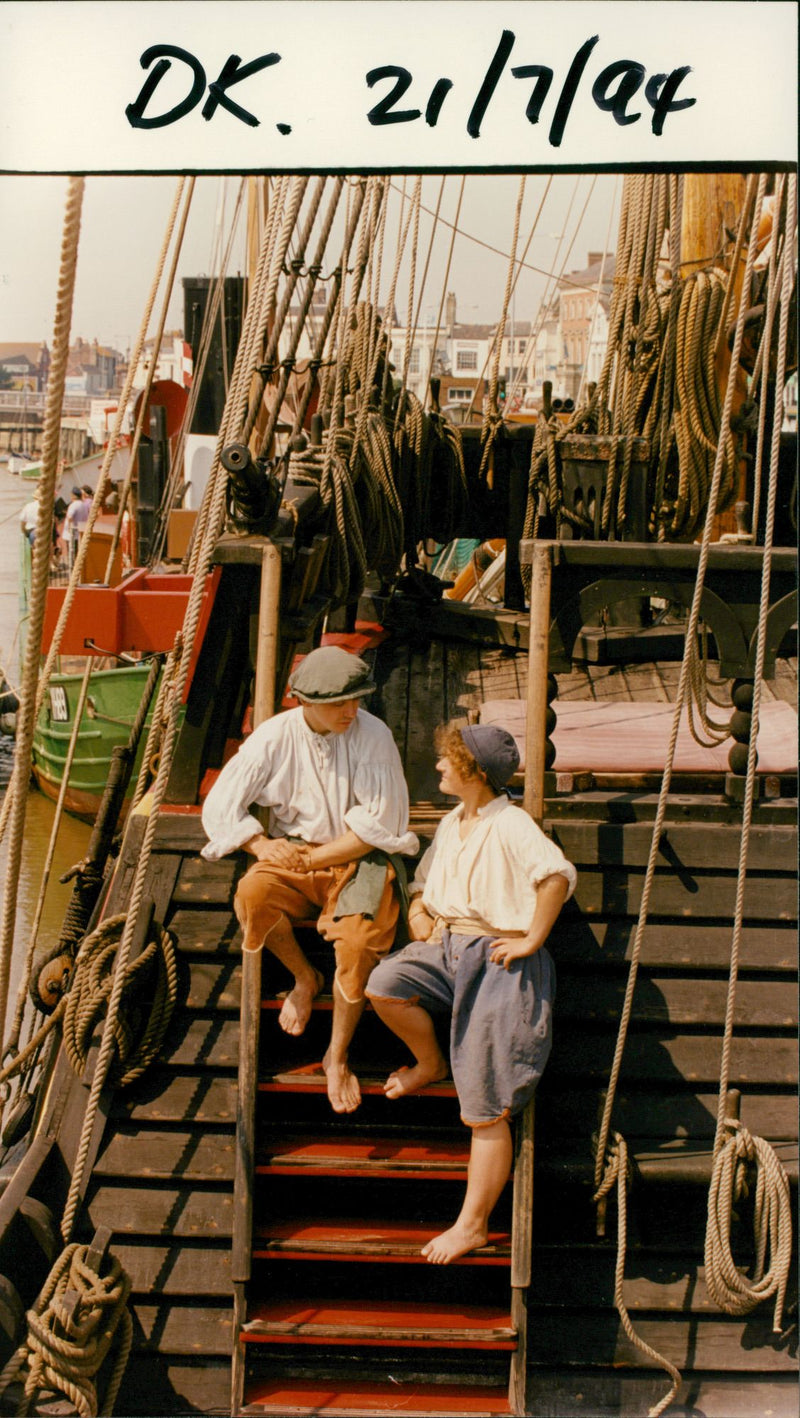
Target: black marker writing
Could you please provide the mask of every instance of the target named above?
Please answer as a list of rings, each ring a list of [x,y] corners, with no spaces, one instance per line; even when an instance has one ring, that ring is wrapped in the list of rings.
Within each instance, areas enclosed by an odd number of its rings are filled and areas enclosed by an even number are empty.
[[[626,126],[639,120],[642,111],[632,111],[630,105],[644,82],[646,71],[642,64],[632,59],[619,59],[603,67],[592,82],[591,96],[597,110],[610,113],[617,125]],[[413,75],[408,68],[393,63],[372,68],[366,75],[367,86],[372,88],[384,79],[394,80],[393,86],[366,114],[369,123],[375,126],[415,122],[424,115],[421,107],[400,108],[396,106],[412,87]],[[595,34],[580,46],[570,64],[557,98],[547,139],[553,148],[561,145],[576,96],[600,36]],[[667,115],[694,105],[696,98],[676,99],[677,90],[692,68],[683,65],[667,74],[655,74],[645,84],[644,97],[652,110],[652,133],[661,137]],[[466,119],[467,133],[473,138],[480,138],[482,125],[515,43],[515,34],[504,29]],[[555,77],[554,70],[545,63],[518,64],[509,71],[514,78],[535,80],[525,110],[525,118],[533,125],[538,123]],[[425,105],[424,120],[428,126],[436,127],[445,97],[455,86],[450,78],[436,80]]]
[[[131,126],[146,129],[163,127],[175,122],[193,110],[201,100],[206,88],[206,72],[201,63],[188,51],[176,46],[162,44],[149,47],[141,56],[141,66],[146,69],[151,65],[154,59],[158,60],[147,77],[135,101],[126,107],[125,112]],[[202,110],[202,116],[206,121],[210,120],[218,107],[222,107],[248,125],[256,128],[261,120],[230,98],[227,90],[252,75],[280,62],[281,55],[272,53],[260,57],[242,66],[240,56],[230,54],[216,80],[208,84],[209,96]],[[166,112],[158,115],[145,116],[145,111],[160,81],[171,67],[170,60],[178,60],[187,65],[193,76],[192,86],[186,97]],[[290,131],[287,125],[280,125],[282,131]]]

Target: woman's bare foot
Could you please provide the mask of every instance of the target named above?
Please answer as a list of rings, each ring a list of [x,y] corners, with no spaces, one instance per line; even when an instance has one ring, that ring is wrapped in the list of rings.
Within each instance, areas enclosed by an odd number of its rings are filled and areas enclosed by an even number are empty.
[[[418,1063],[411,1067],[402,1067],[396,1070],[389,1076],[384,1085],[384,1091],[387,1097],[396,1098],[415,1092],[430,1083],[439,1081],[448,1075],[447,1064],[442,1056],[437,1060],[430,1063]]]
[[[333,1110],[339,1113],[348,1113],[356,1110],[361,1102],[361,1092],[358,1080],[346,1063],[335,1063],[330,1060],[329,1053],[325,1053],[322,1064],[327,1080],[327,1093]]]
[[[435,1237],[423,1247],[421,1253],[431,1264],[447,1264],[468,1252],[487,1244],[488,1232],[485,1228],[471,1227],[457,1222],[448,1230]]]
[[[303,976],[297,980],[293,988],[286,997],[280,1012],[278,1021],[281,1028],[290,1035],[299,1036],[305,1028],[311,1013],[313,1002],[324,984],[324,978],[318,970],[312,969],[308,977]]]

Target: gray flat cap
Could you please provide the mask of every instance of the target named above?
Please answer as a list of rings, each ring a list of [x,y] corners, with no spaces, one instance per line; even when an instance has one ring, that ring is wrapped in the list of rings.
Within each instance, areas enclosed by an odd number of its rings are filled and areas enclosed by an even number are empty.
[[[335,703],[372,694],[375,686],[370,677],[370,669],[363,660],[338,646],[323,646],[312,651],[304,658],[289,680],[289,691],[302,702],[315,703]]]

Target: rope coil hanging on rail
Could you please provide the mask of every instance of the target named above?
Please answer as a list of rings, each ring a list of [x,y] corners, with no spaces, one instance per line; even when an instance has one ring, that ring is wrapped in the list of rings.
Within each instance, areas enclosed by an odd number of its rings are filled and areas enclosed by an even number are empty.
[[[82,1418],[111,1415],[132,1345],[133,1324],[127,1306],[132,1284],[115,1257],[111,1257],[108,1273],[101,1277],[87,1262],[89,1246],[73,1244],[66,1247],[52,1269],[35,1305],[27,1312],[28,1334],[0,1374],[0,1397],[15,1383],[23,1385],[16,1409],[18,1416],[42,1410],[37,1403],[46,1397],[61,1393]],[[108,1384],[101,1400],[96,1383],[100,1368],[115,1349]]]

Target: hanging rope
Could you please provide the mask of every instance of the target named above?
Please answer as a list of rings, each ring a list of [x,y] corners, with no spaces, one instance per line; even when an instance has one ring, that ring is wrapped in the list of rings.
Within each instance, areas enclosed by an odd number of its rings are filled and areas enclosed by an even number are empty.
[[[749,1313],[759,1302],[775,1294],[774,1329],[779,1334],[792,1257],[792,1210],[788,1180],[779,1159],[769,1144],[726,1117],[747,863],[754,796],[761,689],[765,661],[772,543],[774,530],[782,409],[780,399],[776,399],[772,430],[761,592],[756,642],[752,714],[743,810],[743,817],[720,1078],[720,1087],[705,1249],[706,1282],[713,1299],[726,1312],[737,1315]],[[736,1267],[729,1247],[733,1208],[748,1188],[748,1175],[755,1168],[756,1176],[753,1222],[755,1259],[751,1280]],[[793,270],[788,260],[783,264],[775,386],[782,390],[786,375],[786,355]],[[796,229],[796,175],[791,175],[787,189],[786,242]],[[753,229],[757,230],[763,192],[761,185]],[[767,1248],[771,1254],[771,1268],[765,1272]],[[744,290],[748,290],[750,269],[749,261]],[[772,239],[777,243],[777,222]]]
[[[256,319],[264,310],[249,305],[234,366],[231,384],[203,505],[202,534],[193,544],[190,561],[192,580],[183,627],[165,667],[162,688],[148,739],[145,762],[133,801],[145,790],[147,764],[153,762],[158,748],[158,769],[152,788],[152,800],[117,954],[100,1044],[62,1223],[62,1235],[67,1241],[75,1221],[99,1100],[115,1055],[117,1021],[121,996],[127,980],[128,963],[143,901],[144,889],[161,805],[164,800],[177,737],[179,713],[197,634],[211,559],[224,520],[227,480],[221,470],[221,453],[233,434],[235,417],[241,422],[247,411],[247,394],[253,354],[261,330]],[[260,273],[261,277],[271,254],[264,249]],[[274,292],[268,283],[268,306],[271,310]]]
[[[61,409],[65,385],[84,186],[83,178],[69,179],[65,211],[51,363],[44,420],[42,470],[39,481],[37,524],[32,557],[31,601],[19,708],[17,712],[14,768],[4,804],[0,837],[8,812],[11,822],[0,938],[0,1031],[4,1032],[21,863],[34,730],[40,702],[38,695],[40,648],[51,556],[54,495],[58,471]]]
[[[107,1274],[101,1277],[87,1262],[90,1247],[72,1244],[64,1250],[54,1266],[35,1305],[27,1314],[28,1333],[0,1375],[0,1396],[14,1383],[23,1384],[15,1412],[20,1415],[43,1411],[38,1405],[49,1393],[62,1394],[82,1418],[111,1415],[132,1346],[133,1325],[127,1306],[132,1284],[116,1258],[112,1256]],[[106,1390],[101,1401],[96,1388],[97,1375],[113,1348],[115,1352]]]
[[[649,1410],[648,1418],[658,1418],[670,1406],[677,1394],[681,1381],[681,1374],[671,1362],[643,1340],[634,1327],[624,1300],[624,1278],[627,1250],[627,1197],[631,1174],[626,1141],[620,1133],[614,1133],[608,1156],[605,1175],[594,1200],[604,1200],[613,1190],[617,1201],[617,1253],[615,1269],[614,1302],[624,1331],[629,1340],[643,1355],[668,1373],[672,1381],[670,1390]]]
[[[681,715],[687,692],[690,661],[688,649],[682,661],[664,772],[657,806],[619,1028],[599,1132],[595,1163],[595,1201],[602,1207],[611,1188],[610,1177],[617,1178],[619,1145],[609,1150],[610,1124],[633,1005],[633,1000],[650,898],[668,798]],[[686,636],[687,646],[696,638],[700,616],[700,607],[724,458],[723,444],[720,440],[715,463]],[[739,363],[744,326],[745,303],[742,299],[738,311],[731,363],[731,372],[726,387],[723,414],[723,427],[730,418],[734,387],[734,373]],[[755,179],[750,177],[742,220],[747,220],[755,195]],[[749,246],[744,289],[748,288],[755,248]],[[760,211],[766,179],[762,176],[758,184],[756,212]],[[662,1366],[672,1375],[672,1366],[659,1356]],[[663,1403],[650,1413],[650,1418],[663,1411]],[[666,1401],[671,1401],[672,1391]]]

